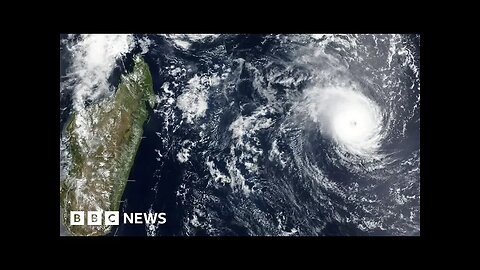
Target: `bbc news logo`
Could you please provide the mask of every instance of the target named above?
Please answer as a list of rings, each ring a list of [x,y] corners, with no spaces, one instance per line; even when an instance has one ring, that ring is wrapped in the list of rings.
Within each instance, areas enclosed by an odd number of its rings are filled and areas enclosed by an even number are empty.
[[[117,211],[71,211],[70,214],[70,225],[85,225],[85,219],[86,221],[86,225],[119,225],[120,221],[120,213]],[[161,225],[166,223],[166,213],[160,212],[162,213],[123,213],[123,224],[159,224]]]

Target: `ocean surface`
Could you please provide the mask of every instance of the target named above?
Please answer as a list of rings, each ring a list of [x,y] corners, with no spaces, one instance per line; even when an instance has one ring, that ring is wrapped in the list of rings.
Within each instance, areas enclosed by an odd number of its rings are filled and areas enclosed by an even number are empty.
[[[120,207],[122,212],[166,212],[168,221],[163,225],[122,225],[114,227],[109,235],[116,236],[209,235],[297,236],[306,235],[420,235],[420,35],[156,35],[150,34],[115,37],[99,40],[95,37],[61,35],[60,64],[60,133],[73,107],[78,86],[85,78],[75,76],[79,52],[86,57],[94,50],[102,50],[84,41],[105,43],[105,62],[112,61],[103,74],[93,75],[99,86],[84,99],[85,106],[102,98],[118,86],[120,74],[132,69],[132,56],[141,54],[149,65],[158,102],[144,126],[144,134],[132,168]],[[106,57],[118,47],[121,53]]]

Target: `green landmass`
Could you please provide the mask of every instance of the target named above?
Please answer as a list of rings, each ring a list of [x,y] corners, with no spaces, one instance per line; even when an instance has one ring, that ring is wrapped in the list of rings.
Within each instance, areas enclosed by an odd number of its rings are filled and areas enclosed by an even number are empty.
[[[73,113],[67,123],[63,132],[66,139],[71,161],[66,178],[60,184],[60,201],[64,214],[64,224],[72,235],[103,235],[110,230],[110,226],[70,226],[70,211],[117,211],[120,205],[120,201],[143,134],[143,125],[148,117],[147,106],[154,107],[155,101],[151,76],[148,66],[141,57],[136,57],[133,71],[123,76],[116,92],[111,96],[98,103],[88,106],[84,112]]]

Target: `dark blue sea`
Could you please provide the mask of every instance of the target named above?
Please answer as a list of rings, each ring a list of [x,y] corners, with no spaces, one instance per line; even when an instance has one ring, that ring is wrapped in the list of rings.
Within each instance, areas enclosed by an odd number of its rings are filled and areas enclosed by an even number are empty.
[[[150,229],[143,225],[123,224],[112,229],[110,236],[199,236],[203,235],[222,236],[281,236],[408,235],[420,235],[420,87],[419,70],[420,62],[420,35],[338,35],[313,38],[307,35],[221,35],[197,38],[150,35],[134,35],[136,46],[118,62],[108,80],[111,85],[118,86],[120,75],[132,69],[133,56],[141,54],[149,66],[153,79],[153,88],[160,101],[155,108],[150,108],[149,118],[144,127],[144,134],[129,177],[120,208],[122,213],[166,212],[167,223]],[[359,87],[362,94],[379,106],[381,115],[380,144],[369,156],[356,156],[333,140],[305,108],[312,102],[311,89],[324,88],[334,84]],[[71,111],[71,100],[76,84],[63,86],[60,98],[60,133]],[[71,52],[60,46],[60,82],[65,77],[71,64]],[[149,40],[148,52],[142,49],[138,40]],[[178,157],[183,152],[188,154],[186,160]],[[182,105],[186,99],[188,106]]]

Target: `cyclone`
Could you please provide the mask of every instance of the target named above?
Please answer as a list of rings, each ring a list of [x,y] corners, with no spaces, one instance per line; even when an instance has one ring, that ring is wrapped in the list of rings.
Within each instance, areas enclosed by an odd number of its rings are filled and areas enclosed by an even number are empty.
[[[320,89],[312,89],[308,95],[307,105],[310,116],[319,124],[322,133],[326,136],[328,136],[347,151],[358,156],[370,156],[375,155],[381,143],[382,135],[382,120],[383,116],[379,106],[359,92],[352,89],[331,87]]]

